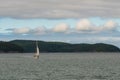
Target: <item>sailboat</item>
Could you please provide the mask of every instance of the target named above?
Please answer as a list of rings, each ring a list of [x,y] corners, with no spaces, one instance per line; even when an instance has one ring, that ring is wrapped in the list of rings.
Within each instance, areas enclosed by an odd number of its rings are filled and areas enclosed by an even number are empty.
[[[37,41],[36,42],[36,53],[34,54],[34,58],[37,59],[39,59],[39,49]]]

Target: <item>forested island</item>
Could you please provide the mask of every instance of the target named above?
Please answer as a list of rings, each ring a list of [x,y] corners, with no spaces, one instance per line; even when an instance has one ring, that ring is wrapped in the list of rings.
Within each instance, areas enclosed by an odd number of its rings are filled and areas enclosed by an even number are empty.
[[[40,52],[120,52],[120,49],[117,47],[113,45],[101,43],[91,44],[84,44],[86,43],[82,44],[83,43],[79,44],[73,44],[61,42],[49,42],[41,41],[37,41],[38,43],[39,49],[40,47]],[[8,53],[10,52],[14,53],[12,52],[19,53],[29,53],[36,52],[36,41],[32,40],[14,40],[12,41],[6,42],[0,41],[0,51],[1,53],[5,52]]]

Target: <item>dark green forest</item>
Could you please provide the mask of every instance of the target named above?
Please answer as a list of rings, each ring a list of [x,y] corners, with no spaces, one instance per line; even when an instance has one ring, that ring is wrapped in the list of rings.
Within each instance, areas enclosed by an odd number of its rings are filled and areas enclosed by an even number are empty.
[[[40,47],[40,52],[120,52],[120,49],[117,47],[113,45],[101,43],[91,44],[73,44],[61,42],[51,42],[37,41],[38,43],[39,49]],[[1,40],[0,45],[0,52],[18,52],[23,53],[21,52],[28,53],[35,52],[36,50],[36,41],[30,40],[15,40],[7,42],[2,42]]]
[[[0,52],[7,52],[5,53],[9,52],[13,52],[11,53],[16,52],[20,52],[20,53],[24,52],[24,49],[20,46],[10,42],[4,42],[0,41]]]

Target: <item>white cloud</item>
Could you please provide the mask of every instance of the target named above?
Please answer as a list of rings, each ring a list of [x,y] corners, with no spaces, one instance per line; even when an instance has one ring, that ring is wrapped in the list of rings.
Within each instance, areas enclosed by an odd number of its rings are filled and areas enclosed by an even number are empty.
[[[117,23],[116,23],[111,20],[109,21],[104,24],[104,28],[108,30],[112,30],[116,28],[117,27],[118,27]]]
[[[15,34],[29,34],[42,35],[46,33],[47,29],[44,27],[37,27],[32,29],[28,27],[24,27],[20,28],[16,28],[8,29],[8,31],[10,31]]]
[[[6,17],[23,18],[73,18],[90,17],[96,16],[103,17],[120,17],[120,8],[119,10],[120,4],[120,0],[0,0],[0,17]]]
[[[68,32],[66,31],[70,28],[69,27],[66,23],[62,23],[57,25],[53,28],[54,33],[55,32]]]
[[[91,30],[92,25],[90,21],[87,19],[83,19],[79,21],[76,26],[76,30],[82,31],[86,31]]]
[[[31,30],[29,28],[25,27],[21,28],[17,28],[13,29],[13,33],[20,34],[25,34],[29,32]]]
[[[112,31],[117,30],[117,28],[119,25],[115,22],[111,20],[106,22],[104,25],[97,26],[92,24],[88,19],[83,19],[79,21],[76,26],[76,30],[78,30],[80,32],[97,32],[108,31]]]

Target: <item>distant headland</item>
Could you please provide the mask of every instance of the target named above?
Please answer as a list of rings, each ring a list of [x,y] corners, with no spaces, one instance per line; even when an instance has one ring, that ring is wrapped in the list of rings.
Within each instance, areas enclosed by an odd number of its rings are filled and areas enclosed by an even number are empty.
[[[80,43],[82,44],[73,44],[61,42],[49,42],[41,41],[37,41],[38,43],[39,49],[40,47],[40,52],[120,52],[120,49],[117,47],[113,45],[109,44],[100,43],[92,44]],[[0,53],[32,53],[36,51],[36,44],[35,46],[36,41],[34,40],[12,40],[14,41],[3,42],[5,41],[0,41]]]

